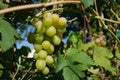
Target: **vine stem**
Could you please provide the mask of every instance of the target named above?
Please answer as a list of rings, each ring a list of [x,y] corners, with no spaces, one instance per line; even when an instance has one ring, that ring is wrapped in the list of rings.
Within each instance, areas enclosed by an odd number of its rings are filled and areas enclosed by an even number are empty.
[[[52,5],[61,4],[77,4],[82,3],[80,1],[76,1],[72,0],[74,1],[59,1],[55,2],[45,3],[33,4],[29,4],[20,6],[16,6],[4,9],[0,10],[0,14],[11,12],[15,11],[28,9],[33,8],[43,7],[47,7]]]

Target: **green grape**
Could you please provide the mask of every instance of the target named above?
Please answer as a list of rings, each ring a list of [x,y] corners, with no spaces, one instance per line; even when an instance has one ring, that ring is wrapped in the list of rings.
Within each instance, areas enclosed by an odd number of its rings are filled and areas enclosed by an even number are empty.
[[[47,17],[43,19],[43,23],[46,27],[50,27],[52,25],[52,21],[51,17]]]
[[[37,33],[40,34],[44,34],[44,33],[46,29],[44,25],[40,25],[42,26],[38,26],[37,29]]]
[[[44,40],[44,36],[39,34],[36,34],[35,37],[35,41],[36,43],[40,43]]]
[[[54,60],[52,56],[48,55],[46,58],[46,63],[49,65],[54,63]]]
[[[38,51],[42,50],[42,45],[38,44],[34,44],[34,50],[35,48],[36,52],[40,52]]]
[[[57,23],[61,26],[59,27],[64,27],[66,25],[67,21],[64,17],[60,17],[62,18],[59,18],[59,22]]]
[[[46,75],[47,74],[49,73],[49,69],[50,68],[46,67],[42,70],[42,73]]]
[[[47,52],[44,50],[40,50],[38,54],[38,57],[41,59],[45,59],[47,56]]]
[[[60,29],[62,28],[58,28],[57,31],[57,33],[64,33],[66,30],[66,28]]]
[[[100,42],[101,46],[106,46],[107,43],[105,42],[107,41],[101,40]]]
[[[39,59],[38,54],[39,53],[35,53],[34,52],[33,57],[35,60]]]
[[[35,25],[39,20],[39,18],[33,18],[31,23],[32,23],[33,26],[35,26]]]
[[[61,39],[62,39],[63,35],[62,33],[57,33],[56,35]]]
[[[36,68],[39,70],[44,70],[44,69],[46,66],[46,61],[44,60],[38,59],[35,64]]]
[[[42,42],[42,45],[43,49],[47,50],[48,49],[50,48],[51,43],[48,41],[46,40]]]
[[[61,39],[56,35],[53,36],[53,41],[54,45],[59,45],[61,43]]]
[[[55,27],[58,25],[59,15],[57,14],[52,14],[51,16],[53,24]]]
[[[49,49],[47,49],[47,53],[50,55],[53,54],[54,50],[54,46],[51,44]]]
[[[53,26],[49,27],[46,31],[46,35],[48,35],[50,37],[54,36],[56,33],[56,28]]]
[[[33,43],[35,42],[35,36],[34,38],[35,34],[31,32],[30,32],[27,37],[28,41],[28,42]]]
[[[37,21],[34,25],[35,28],[37,29],[37,28],[42,26],[42,22],[41,21]]]
[[[100,39],[98,37],[95,41],[96,44],[100,44]]]
[[[43,16],[43,18],[51,17],[52,14],[50,13],[45,13]]]

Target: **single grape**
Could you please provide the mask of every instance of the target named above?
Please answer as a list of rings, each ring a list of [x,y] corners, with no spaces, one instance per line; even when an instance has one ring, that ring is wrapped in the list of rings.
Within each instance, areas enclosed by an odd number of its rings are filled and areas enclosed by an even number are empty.
[[[63,28],[57,28],[57,33],[64,33],[66,30],[66,28],[61,29]]]
[[[39,34],[36,34],[35,37],[35,42],[39,44],[40,43],[44,40],[44,36]]]
[[[95,41],[96,44],[100,44],[100,39],[98,37]]]
[[[49,73],[49,69],[50,68],[46,67],[42,70],[42,73],[46,75],[47,74]]]
[[[48,35],[50,37],[54,36],[56,33],[56,28],[53,26],[49,27],[46,31],[46,35]]]
[[[59,23],[60,27],[64,27],[65,26],[67,22],[66,18],[62,17],[60,17],[59,20],[58,25]]]
[[[50,27],[52,25],[52,21],[51,17],[47,17],[43,19],[43,23],[46,27]]]
[[[43,18],[51,17],[52,14],[50,13],[45,13],[43,16]]]
[[[102,40],[100,42],[101,46],[106,46],[106,41]]]
[[[54,45],[59,45],[61,43],[61,39],[56,35],[53,36],[53,41]]]
[[[45,59],[47,56],[47,52],[44,50],[40,50],[38,54],[38,57],[41,59]]]
[[[55,27],[58,25],[59,15],[57,14],[52,14],[51,16],[53,24]]]
[[[46,58],[46,63],[49,65],[54,63],[54,60],[52,56],[48,55]]]
[[[44,60],[38,59],[35,64],[37,69],[40,70],[44,70],[44,69],[46,66],[46,61]]]
[[[31,22],[34,27],[35,25],[39,20],[39,18],[33,18]]]
[[[34,52],[33,57],[35,60],[39,59],[38,54],[39,53],[35,53]]]
[[[42,26],[42,22],[40,21],[39,21],[35,23],[34,26],[36,29]]]
[[[49,49],[47,49],[47,53],[50,55],[53,54],[54,50],[54,46],[51,44]]]
[[[42,50],[42,45],[38,44],[34,44],[34,48],[36,52],[40,52],[38,51]]]
[[[48,41],[46,40],[42,42],[42,45],[43,49],[47,50],[48,49],[50,48],[51,43]]]
[[[28,41],[28,42],[33,43],[35,42],[35,34],[31,32],[30,32],[27,37]]]
[[[42,26],[37,27],[37,33],[40,34],[44,34],[44,33],[46,29],[44,25],[40,25]]]

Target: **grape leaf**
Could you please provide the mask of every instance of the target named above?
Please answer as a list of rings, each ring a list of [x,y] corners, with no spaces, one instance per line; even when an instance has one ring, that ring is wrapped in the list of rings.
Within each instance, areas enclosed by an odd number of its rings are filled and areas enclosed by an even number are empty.
[[[94,0],[82,0],[82,1],[84,4],[85,8],[87,8],[91,6],[92,4],[93,6]]]
[[[93,61],[92,60],[88,55],[89,54],[85,53],[78,49],[71,49],[71,48],[67,50],[67,58],[70,62],[75,63],[73,62],[78,62],[85,65],[94,65]]]
[[[11,24],[6,21],[0,18],[0,24],[1,22],[0,28],[1,38],[0,43],[0,47],[1,47],[3,51],[5,51],[11,47],[12,47],[12,46],[15,42],[15,37],[18,37],[18,35],[16,31],[11,25],[9,25]]]
[[[116,57],[120,59],[120,54],[119,50],[116,50],[115,55]]]
[[[106,49],[101,47],[95,47],[94,53],[93,56],[93,60],[94,60],[96,65],[102,66],[107,70],[111,72],[113,74],[115,74],[115,71],[113,70],[115,70],[111,65],[109,57],[111,56],[108,57],[106,53]]]
[[[57,62],[55,66],[56,68],[55,67],[56,71],[57,72],[58,72],[64,68],[66,66],[67,66],[66,60],[65,60],[63,56],[59,53],[57,57],[58,57]]]
[[[63,74],[64,80],[79,80],[79,78],[69,67],[65,67],[63,70]]]

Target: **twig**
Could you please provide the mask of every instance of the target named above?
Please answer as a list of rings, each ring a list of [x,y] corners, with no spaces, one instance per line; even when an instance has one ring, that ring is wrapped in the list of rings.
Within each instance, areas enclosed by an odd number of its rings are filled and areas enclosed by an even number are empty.
[[[52,5],[61,4],[77,4],[82,3],[80,1],[76,1],[72,0],[74,1],[60,1],[48,3],[43,3],[35,4],[31,4],[19,6],[16,6],[4,9],[0,10],[0,14],[11,12],[15,11],[28,9],[33,8],[43,7],[47,7]]]

